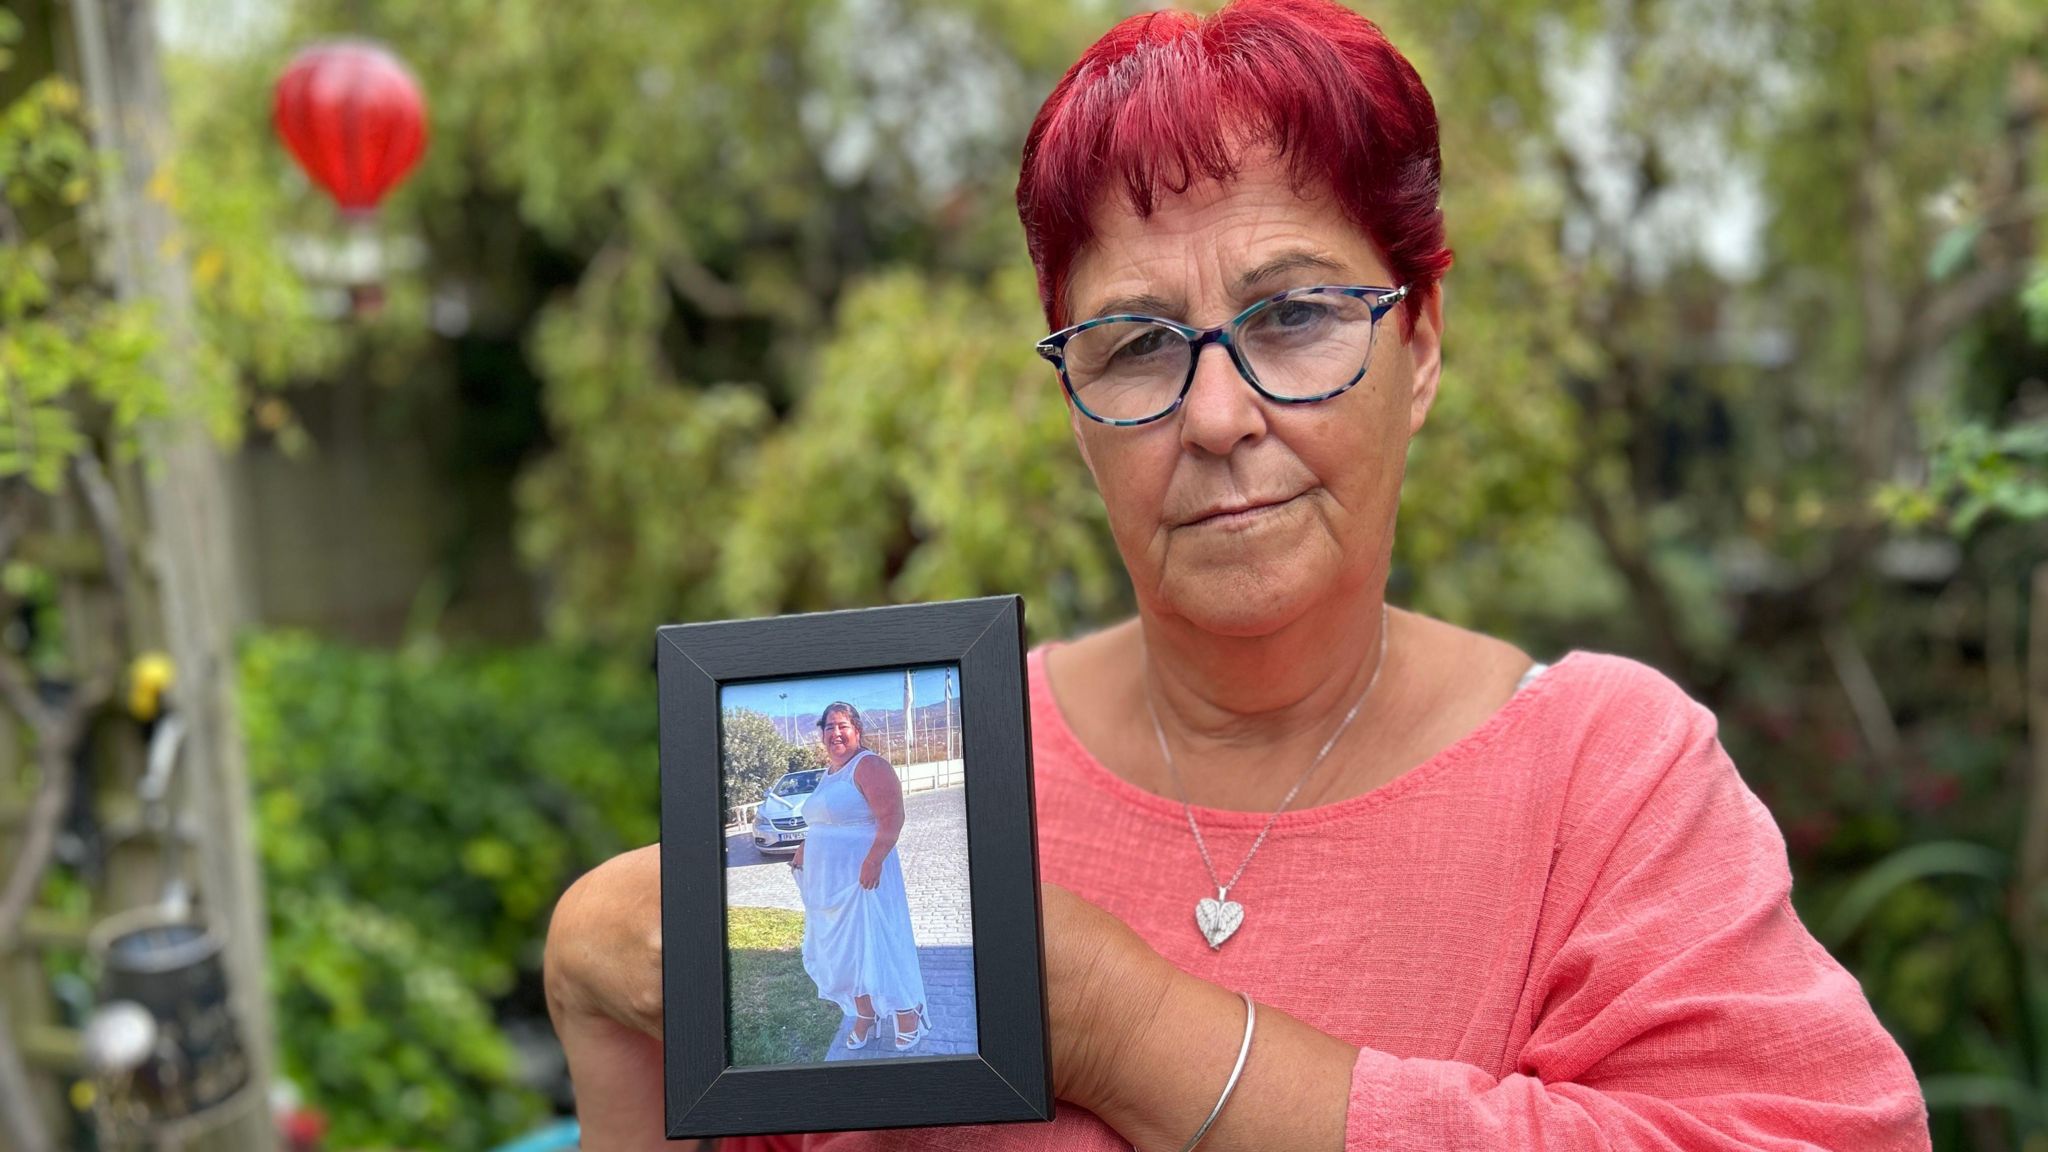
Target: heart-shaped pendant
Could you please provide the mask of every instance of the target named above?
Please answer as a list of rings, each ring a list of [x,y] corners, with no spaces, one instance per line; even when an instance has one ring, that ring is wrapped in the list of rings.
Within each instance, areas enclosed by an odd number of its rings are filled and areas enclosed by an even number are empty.
[[[1244,910],[1242,905],[1227,898],[1227,890],[1219,889],[1217,898],[1204,898],[1197,902],[1195,915],[1198,927],[1213,950],[1217,949],[1241,926],[1244,916]]]

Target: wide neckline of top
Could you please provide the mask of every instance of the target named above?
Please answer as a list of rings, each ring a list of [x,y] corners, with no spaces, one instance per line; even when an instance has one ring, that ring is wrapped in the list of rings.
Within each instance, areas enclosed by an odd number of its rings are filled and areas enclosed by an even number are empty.
[[[864,756],[874,754],[872,751],[863,747],[857,754],[848,760],[845,764],[838,767],[826,767],[825,776],[836,776],[847,768],[859,762]]]
[[[1476,726],[1417,765],[1370,790],[1321,805],[1282,812],[1272,825],[1274,831],[1311,826],[1368,812],[1396,802],[1450,767],[1483,753],[1558,690],[1556,686],[1567,671],[1581,667],[1584,650],[1574,649],[1551,663]],[[1073,731],[1050,685],[1044,656],[1064,643],[1044,644],[1033,652],[1027,675],[1034,695],[1041,694],[1053,727],[1048,735],[1072,754],[1086,783],[1151,816],[1185,826],[1182,801],[1139,787],[1102,764]],[[1187,806],[1204,826],[1247,828],[1263,827],[1272,812]]]

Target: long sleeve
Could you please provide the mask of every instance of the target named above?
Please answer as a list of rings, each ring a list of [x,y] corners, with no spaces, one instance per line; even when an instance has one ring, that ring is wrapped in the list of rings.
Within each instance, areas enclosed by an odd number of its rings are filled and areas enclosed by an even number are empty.
[[[1404,1059],[1366,1047],[1354,1066],[1347,1115],[1347,1152],[1429,1148],[1449,1152],[1486,1149],[1726,1152],[1918,1152],[1931,1146],[1923,1101],[1905,1056],[1875,1018],[1854,979],[1806,932],[1789,903],[1790,879],[1782,837],[1762,804],[1744,786],[1716,736],[1712,715],[1691,700],[1674,700],[1651,747],[1588,749],[1556,856],[1525,1000],[1524,1039],[1499,1078],[1471,1065],[1444,1060]]]

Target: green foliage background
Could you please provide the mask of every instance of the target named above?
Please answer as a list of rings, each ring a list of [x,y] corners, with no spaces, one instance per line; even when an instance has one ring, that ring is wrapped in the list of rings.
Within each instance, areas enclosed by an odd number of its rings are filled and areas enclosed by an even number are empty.
[[[336,1147],[373,1147],[393,1141],[470,1149],[513,1134],[544,1113],[545,1100],[521,1082],[513,1048],[495,1024],[501,1002],[535,1007],[540,950],[553,900],[577,874],[613,854],[656,839],[658,824],[651,674],[545,647],[510,652],[364,651],[282,633],[255,640],[243,651],[243,706],[272,924],[272,976],[287,1072],[332,1120]]]
[[[101,418],[116,453],[134,453],[137,423],[167,410],[167,391],[146,365],[153,343],[146,308],[115,303],[98,294],[65,292],[66,267],[85,256],[83,243],[64,223],[90,197],[98,164],[88,141],[76,86],[58,76],[31,79],[20,94],[0,107],[0,481],[21,477],[45,494],[59,487],[74,456],[90,448],[90,424]],[[24,31],[18,16],[0,11],[0,79],[12,70],[14,50]]]
[[[245,663],[286,1062],[347,1143],[466,1147],[514,1130],[537,1109],[493,1020],[528,1011],[548,904],[579,868],[654,835],[646,630],[654,622],[1018,590],[1042,639],[1116,619],[1131,600],[1052,381],[1027,348],[1043,327],[1010,204],[1022,127],[1063,66],[1129,6],[1107,0],[799,0],[669,6],[636,0],[296,0],[232,50],[186,51],[172,71],[181,149],[165,192],[183,218],[219,423],[303,446],[289,388],[358,377],[395,389],[450,382],[531,402],[512,419],[518,546],[545,593],[546,635],[524,650],[367,652],[295,635],[256,640]],[[1788,831],[1803,912],[1854,970],[1926,1080],[1940,1148],[2002,1148],[2048,1139],[2048,1015],[2027,812],[2026,574],[2045,561],[2048,286],[2038,234],[2048,10],[2026,0],[1536,3],[1531,0],[1392,0],[1367,7],[1421,69],[1442,115],[1452,272],[1444,393],[1412,457],[1397,545],[1396,598],[1551,656],[1574,646],[1624,651],[1658,664],[1715,708],[1737,761]],[[84,193],[75,97],[55,84],[11,100],[0,123],[0,180],[22,226],[0,253],[0,471],[46,480],[69,451],[60,394],[143,415],[157,400],[141,364],[147,322],[91,291],[82,241],[41,227]],[[269,139],[266,91],[290,49],[337,31],[380,36],[415,67],[430,94],[433,148],[379,225],[426,254],[391,277],[391,306],[373,322],[337,325],[292,265],[291,241],[340,229]],[[1738,259],[1712,243],[1708,205],[1754,204],[1755,242]],[[436,298],[456,290],[472,313],[464,350],[491,349],[483,377],[432,322]]]

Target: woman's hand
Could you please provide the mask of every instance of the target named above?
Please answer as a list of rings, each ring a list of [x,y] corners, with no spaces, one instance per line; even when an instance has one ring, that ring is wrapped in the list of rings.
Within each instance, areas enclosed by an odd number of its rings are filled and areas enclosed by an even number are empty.
[[[662,1016],[659,846],[651,846],[618,856],[585,875],[562,897],[551,921],[544,960],[548,1006],[576,1079],[587,1148],[662,1150]],[[1042,900],[1055,1093],[1097,1113],[1124,1103],[1135,1086],[1123,1082],[1131,1063],[1122,1058],[1126,1047],[1152,1030],[1168,995],[1186,978],[1117,918],[1055,884],[1044,884]],[[861,883],[870,888],[879,880],[880,859],[864,860]]]
[[[804,845],[800,842],[795,852],[790,861],[790,866],[794,869],[802,869],[804,860]]]
[[[863,861],[859,875],[859,883],[862,888],[872,890],[878,886],[884,857],[870,853]]]
[[[1055,1095],[1097,1112],[1118,1096],[1119,1053],[1129,1040],[1150,1027],[1173,981],[1184,976],[1117,918],[1056,884],[1041,886]]]

